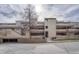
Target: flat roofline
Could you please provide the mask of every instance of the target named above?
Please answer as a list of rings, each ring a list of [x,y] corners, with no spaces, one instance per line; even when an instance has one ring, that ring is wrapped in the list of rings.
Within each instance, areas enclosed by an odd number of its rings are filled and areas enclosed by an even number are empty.
[[[56,22],[59,23],[79,23],[79,22]]]
[[[45,18],[45,20],[48,19],[53,20],[51,19],[56,20],[56,18]]]
[[[0,23],[1,24],[17,24],[15,23]]]

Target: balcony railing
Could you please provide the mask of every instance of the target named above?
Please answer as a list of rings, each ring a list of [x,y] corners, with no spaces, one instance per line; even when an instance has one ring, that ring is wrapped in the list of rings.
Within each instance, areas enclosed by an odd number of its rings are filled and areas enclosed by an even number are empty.
[[[79,32],[79,29],[57,29],[56,32]]]
[[[66,29],[57,29],[56,32],[66,32]]]

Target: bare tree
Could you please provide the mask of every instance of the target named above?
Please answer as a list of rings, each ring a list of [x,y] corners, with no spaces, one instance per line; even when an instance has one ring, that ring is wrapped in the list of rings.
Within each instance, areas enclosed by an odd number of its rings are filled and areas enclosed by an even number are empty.
[[[27,23],[29,24],[23,25],[22,33],[23,32],[24,34],[28,27],[30,33],[30,29],[32,25],[34,25],[37,20],[37,15],[35,11],[35,7],[33,5],[29,4],[28,4],[24,10],[23,19],[30,22]]]
[[[36,12],[35,11],[35,7],[32,5],[30,4],[29,3],[25,9],[24,8],[25,14],[24,18],[25,17],[24,19],[26,20],[30,20],[28,21],[31,22],[30,26],[32,23],[33,22],[35,22],[37,18]],[[35,20],[35,21],[34,21],[34,20]]]

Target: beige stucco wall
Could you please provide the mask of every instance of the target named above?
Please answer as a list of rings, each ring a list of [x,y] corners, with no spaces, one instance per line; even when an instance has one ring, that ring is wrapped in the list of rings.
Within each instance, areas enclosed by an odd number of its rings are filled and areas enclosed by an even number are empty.
[[[46,18],[45,21],[45,26],[48,26],[47,30],[45,27],[45,31],[48,31],[48,38],[45,39],[50,40],[52,40],[53,37],[56,37],[56,19],[54,18]]]
[[[47,41],[43,39],[28,39],[24,38],[26,39],[18,39],[18,42],[21,43],[42,43]]]
[[[41,38],[34,39],[30,39],[30,35],[29,31],[26,31],[26,35],[21,35],[17,33],[17,32],[10,29],[5,29],[1,30],[0,36],[1,40],[0,38],[0,43],[2,43],[3,39],[17,39],[18,43],[35,43],[39,42],[37,43],[46,42],[45,40],[40,37]],[[7,35],[2,35],[5,34]]]

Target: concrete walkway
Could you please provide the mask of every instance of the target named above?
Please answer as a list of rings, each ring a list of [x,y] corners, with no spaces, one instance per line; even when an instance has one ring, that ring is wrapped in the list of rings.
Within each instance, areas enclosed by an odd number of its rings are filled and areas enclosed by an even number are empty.
[[[63,43],[34,43],[36,44],[32,43],[28,43],[30,44],[26,43],[25,44],[23,43],[10,43],[0,44],[0,54],[66,54],[75,53],[79,53],[79,42],[67,42]]]

